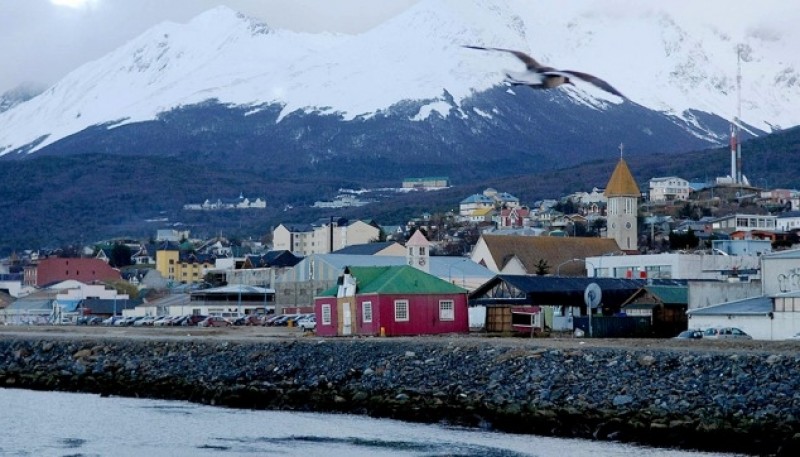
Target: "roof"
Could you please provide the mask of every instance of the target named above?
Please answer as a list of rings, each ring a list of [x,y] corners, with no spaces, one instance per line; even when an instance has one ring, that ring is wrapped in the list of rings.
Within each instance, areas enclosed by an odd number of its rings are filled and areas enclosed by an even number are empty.
[[[763,257],[771,259],[800,259],[800,249],[794,249],[790,250],[778,251],[770,253],[764,253]]]
[[[471,216],[477,217],[489,215],[490,213],[494,212],[494,208],[492,207],[485,207],[481,208],[478,208],[472,211]]]
[[[647,292],[653,295],[664,304],[688,304],[688,287],[684,286],[658,286],[651,285],[643,287]]]
[[[486,196],[482,194],[473,194],[460,202],[460,204],[481,203],[485,203],[492,204],[495,202],[491,198]]]
[[[540,260],[545,260],[551,269],[549,273],[555,273],[558,265],[571,259],[591,257],[622,252],[614,239],[598,238],[543,236],[524,236],[490,235],[486,234],[482,237],[487,246],[496,265],[502,270],[509,261],[515,257],[522,263],[528,273],[534,273]],[[561,274],[577,274],[585,271],[585,266],[579,262],[570,262],[561,268]]]
[[[241,294],[262,294],[275,293],[275,289],[253,286],[235,284],[237,285],[230,285],[214,288],[204,289],[196,291],[192,291],[192,294],[209,295],[218,295]]]
[[[398,243],[395,241],[387,241],[385,242],[378,242],[361,244],[348,246],[333,252],[331,254],[342,255],[346,254],[349,255],[375,255],[384,250]]]
[[[466,293],[467,290],[410,266],[403,265],[401,266],[366,267],[346,267],[343,273],[352,275],[356,281],[356,294],[405,294],[409,295],[416,294],[457,294]],[[323,292],[319,296],[336,296],[338,291],[338,285]]]
[[[608,197],[640,197],[641,193],[624,159],[621,158],[614,170],[605,190],[605,195]]]
[[[595,283],[601,288],[601,302],[606,305],[613,306],[620,305],[645,285],[645,280],[610,278],[599,278],[517,275],[497,275],[489,281],[470,294],[470,303],[482,304],[501,303],[507,304],[514,302],[535,305],[548,305],[585,306],[584,293],[588,284]],[[525,297],[509,298],[494,298],[487,295],[502,282],[523,293]]]
[[[429,261],[429,272],[433,275],[445,279],[483,278],[481,282],[491,279],[494,275],[490,270],[467,257],[457,256],[430,256]],[[348,266],[398,266],[407,265],[407,260],[405,256],[379,256],[339,254],[315,254],[315,258],[337,270],[342,270]]]
[[[300,262],[303,259],[294,255],[291,251],[285,250],[272,250],[260,255],[252,254],[245,256],[253,268],[259,268],[276,267],[280,268],[285,267],[291,267]]]
[[[83,299],[81,307],[89,310],[93,314],[119,314],[126,309],[134,309],[137,305],[142,303],[142,299],[120,299],[116,300],[112,299],[94,299]]]
[[[737,315],[766,315],[773,311],[773,303],[771,297],[762,296],[729,302],[702,308],[693,309],[687,310],[687,315],[692,316],[714,316]]]

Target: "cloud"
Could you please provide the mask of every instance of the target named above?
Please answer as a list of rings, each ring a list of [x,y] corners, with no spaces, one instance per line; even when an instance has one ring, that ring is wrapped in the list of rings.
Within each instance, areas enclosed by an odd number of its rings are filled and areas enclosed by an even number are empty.
[[[0,4],[0,62],[4,63],[0,76],[0,94],[26,81],[51,84],[85,62],[99,58],[162,21],[186,22],[202,12],[222,4],[262,20],[272,27],[312,32],[325,31],[351,33],[362,31],[400,12],[418,0],[159,0],[90,0],[81,7],[56,6],[53,0],[4,0]],[[79,6],[77,0],[60,0],[61,4]]]

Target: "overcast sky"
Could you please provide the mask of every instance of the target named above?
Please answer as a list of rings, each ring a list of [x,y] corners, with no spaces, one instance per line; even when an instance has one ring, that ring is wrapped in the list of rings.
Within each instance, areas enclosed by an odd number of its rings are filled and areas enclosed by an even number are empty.
[[[0,0],[0,94],[26,81],[51,84],[85,62],[98,58],[145,31],[150,27],[163,21],[186,22],[201,12],[222,4],[262,20],[272,27],[311,32],[325,31],[351,33],[363,31],[404,10],[419,0]]]
[[[185,22],[203,11],[222,4],[262,20],[272,27],[311,32],[325,31],[351,33],[363,31],[399,13],[420,0],[0,0],[0,93],[26,82],[37,82],[49,85],[84,63],[102,56],[156,24],[166,20]],[[692,16],[696,18],[713,17],[717,23],[724,21],[733,32],[744,27],[766,27],[770,29],[794,30],[800,22],[800,2],[793,0],[583,0],[528,0],[533,1],[550,1],[559,7],[592,4],[595,8],[625,10],[651,5],[669,9],[672,13]]]

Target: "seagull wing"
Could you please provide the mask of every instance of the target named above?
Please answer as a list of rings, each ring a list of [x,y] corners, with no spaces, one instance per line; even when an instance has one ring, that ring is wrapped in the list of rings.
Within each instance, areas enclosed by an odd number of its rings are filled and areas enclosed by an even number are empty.
[[[464,45],[465,48],[490,51],[495,51],[511,53],[523,62],[529,70],[540,71],[553,70],[552,68],[543,66],[533,58],[527,54],[520,51],[513,50],[501,48],[485,47],[474,46],[468,45]]]
[[[592,84],[601,89],[618,96],[623,98],[627,98],[607,82],[599,78],[589,74],[581,72],[569,70],[562,70],[554,72],[555,73],[560,74],[568,76],[573,76]]]

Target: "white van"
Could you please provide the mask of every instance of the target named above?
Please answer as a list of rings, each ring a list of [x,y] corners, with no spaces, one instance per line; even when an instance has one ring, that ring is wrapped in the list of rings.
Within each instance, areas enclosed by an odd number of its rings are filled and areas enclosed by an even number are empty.
[[[232,322],[239,318],[244,318],[246,314],[239,312],[210,312],[208,316],[215,316],[222,317],[228,321]]]

